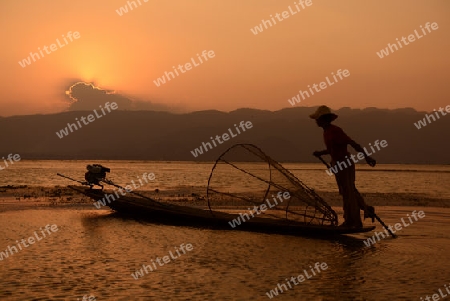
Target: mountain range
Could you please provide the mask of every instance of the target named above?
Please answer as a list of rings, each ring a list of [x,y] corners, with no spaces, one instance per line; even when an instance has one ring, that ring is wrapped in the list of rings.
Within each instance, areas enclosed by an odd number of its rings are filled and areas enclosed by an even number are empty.
[[[317,108],[311,107],[298,107],[272,111],[249,109],[239,109],[231,112],[203,111],[181,114],[153,111],[113,111],[75,130],[60,138],[56,133],[67,127],[68,123],[74,123],[94,112],[90,111],[70,111],[56,114],[0,117],[0,156],[19,153],[22,159],[72,159],[135,160],[192,161],[213,161],[226,149],[236,143],[252,143],[259,147],[274,159],[283,162],[319,162],[312,155],[313,151],[324,149],[324,145],[322,131],[309,116]],[[340,116],[334,123],[343,128],[346,133],[362,146],[366,147],[378,140],[385,140],[389,145],[372,155],[380,163],[423,164],[450,164],[450,143],[449,139],[450,117],[442,117],[418,129],[415,123],[424,119],[426,113],[409,108],[392,110],[373,108],[360,109],[342,108],[334,112]],[[250,121],[253,127],[220,143],[202,154],[193,155],[194,150],[207,142],[212,144],[211,137],[221,136],[231,130],[236,134],[235,123],[238,127],[241,121]]]

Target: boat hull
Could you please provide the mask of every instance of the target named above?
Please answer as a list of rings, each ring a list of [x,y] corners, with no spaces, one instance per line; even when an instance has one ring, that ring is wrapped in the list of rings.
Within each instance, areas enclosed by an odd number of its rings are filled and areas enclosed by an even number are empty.
[[[147,199],[127,195],[119,198],[106,204],[110,208],[123,214],[136,218],[144,219],[156,223],[184,226],[192,226],[219,229],[248,231],[270,233],[275,233],[306,236],[310,235],[315,236],[351,234],[367,232],[374,230],[375,226],[359,228],[349,228],[343,227],[314,225],[282,219],[276,219],[255,217],[240,223],[240,225],[231,226],[233,220],[240,216],[237,214],[206,210],[199,208],[160,203],[149,198]],[[78,186],[68,186],[73,189],[97,201],[103,198],[106,191],[85,188]]]

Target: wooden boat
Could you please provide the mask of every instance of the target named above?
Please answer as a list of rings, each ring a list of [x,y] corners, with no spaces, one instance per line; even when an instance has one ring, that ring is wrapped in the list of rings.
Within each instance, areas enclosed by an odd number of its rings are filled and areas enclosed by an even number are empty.
[[[307,236],[329,236],[360,233],[367,232],[374,230],[376,226],[366,226],[362,228],[351,228],[321,225],[315,225],[284,219],[278,219],[264,218],[256,216],[237,225],[233,228],[230,223],[240,215],[220,211],[184,206],[163,203],[147,198],[125,195],[115,200],[104,204],[112,209],[123,214],[137,218],[141,218],[151,222],[172,225],[204,227],[218,229],[248,231]],[[110,191],[95,189],[91,189],[81,186],[68,186],[71,188],[91,198],[95,201],[101,200],[105,193],[113,193]]]

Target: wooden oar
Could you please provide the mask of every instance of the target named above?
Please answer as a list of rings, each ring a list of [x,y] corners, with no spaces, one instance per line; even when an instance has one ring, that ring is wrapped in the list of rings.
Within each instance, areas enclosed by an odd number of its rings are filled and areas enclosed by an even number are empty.
[[[170,208],[170,206],[157,201],[150,198],[146,196],[141,194],[134,191],[130,191],[130,193],[132,193],[148,200],[152,202],[157,205],[168,208]],[[103,182],[109,185],[111,185],[121,189],[127,191],[124,187],[121,186],[116,184],[110,180],[108,179],[104,179],[100,181]]]
[[[380,218],[377,214],[373,213],[374,216],[377,220],[389,233],[393,238],[397,238],[397,237],[386,225]],[[327,169],[330,169],[331,167],[321,156],[317,156],[322,163],[326,165]]]
[[[59,173],[56,174],[61,177],[66,178],[79,183],[83,185],[90,185],[86,182],[83,182],[72,178],[61,174]]]

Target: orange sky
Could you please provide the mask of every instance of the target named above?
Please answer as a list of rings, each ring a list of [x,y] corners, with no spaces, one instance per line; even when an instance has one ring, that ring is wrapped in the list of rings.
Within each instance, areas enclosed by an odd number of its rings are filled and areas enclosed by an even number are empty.
[[[312,106],[326,104],[333,108],[348,107],[358,108],[371,107],[392,108],[411,107],[421,110],[429,110],[450,104],[448,84],[450,65],[450,2],[445,0],[437,1],[358,1],[354,0],[332,1],[312,1],[312,5],[257,35],[249,31],[272,14],[285,12],[290,4],[293,8],[295,0],[256,0],[228,1],[208,0],[140,1],[142,5],[120,17],[116,12],[127,1],[121,0],[96,1],[80,0],[39,1],[35,0],[11,1],[0,1],[1,65],[0,116],[61,112],[68,104],[65,92],[71,84],[80,81],[94,82],[100,88],[113,91],[134,100],[148,101],[186,110],[216,109],[226,111],[244,107],[274,110],[291,107],[287,100],[314,83],[318,84],[338,69],[348,69],[351,75],[340,82],[303,101],[295,106]],[[409,35],[428,22],[438,22],[439,29],[381,59],[375,54],[397,38]],[[153,81],[172,69],[172,65],[185,64],[203,50],[214,50],[215,57],[157,88]],[[18,63],[40,47],[49,46],[70,31],[80,33],[80,38],[51,53],[23,68]]]

